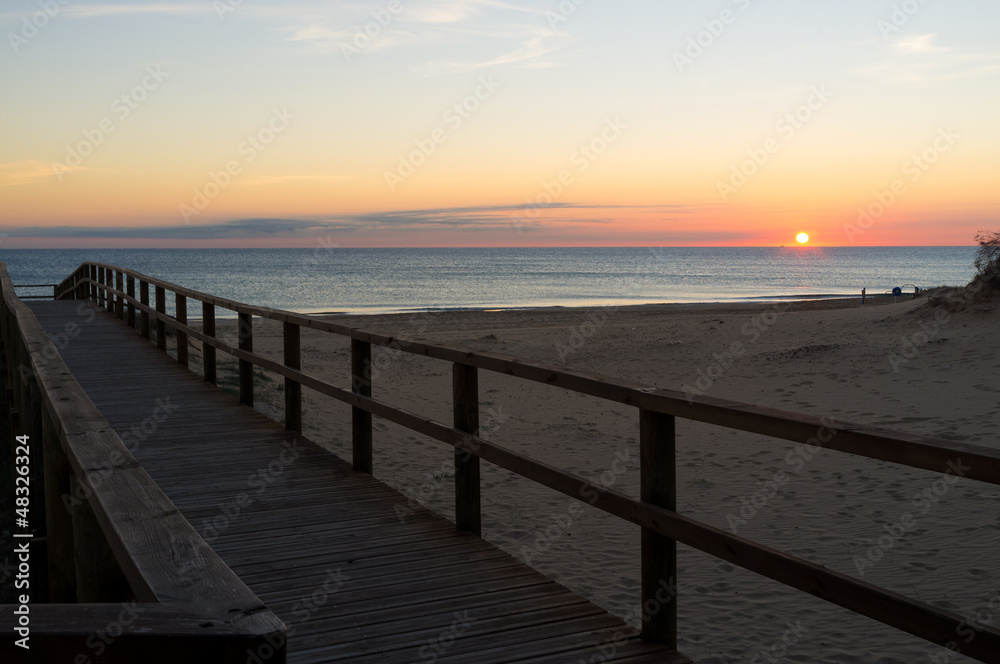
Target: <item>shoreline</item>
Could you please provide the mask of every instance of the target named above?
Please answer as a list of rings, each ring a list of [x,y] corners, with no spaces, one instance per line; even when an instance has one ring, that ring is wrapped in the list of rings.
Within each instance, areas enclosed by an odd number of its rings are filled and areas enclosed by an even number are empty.
[[[762,296],[744,299],[680,302],[658,302],[631,304],[607,304],[500,306],[462,307],[417,307],[404,309],[370,310],[329,310],[311,311],[288,309],[292,313],[323,318],[357,317],[361,318],[410,316],[424,314],[481,314],[546,312],[635,311],[706,310],[714,309],[727,310],[753,309],[781,303],[791,310],[857,308],[861,306],[861,295],[824,294],[803,295]],[[880,306],[906,303],[915,299],[910,292],[896,298],[890,294],[867,294],[865,306]],[[235,314],[219,315],[229,310],[219,307],[216,320],[235,320]],[[922,290],[917,299],[921,299],[943,287]],[[197,316],[189,316],[189,322],[200,322],[201,318]]]

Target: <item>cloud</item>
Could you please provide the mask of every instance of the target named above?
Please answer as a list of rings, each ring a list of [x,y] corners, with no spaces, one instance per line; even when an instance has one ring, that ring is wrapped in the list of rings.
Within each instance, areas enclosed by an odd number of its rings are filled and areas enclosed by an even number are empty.
[[[18,186],[37,183],[55,175],[52,164],[36,160],[25,160],[21,161],[0,164],[0,186]]]
[[[216,13],[211,2],[189,3],[119,4],[81,5],[70,5],[62,10],[66,15],[86,18],[135,14],[199,14]]]
[[[880,77],[892,83],[914,83],[919,84],[952,80],[973,79],[994,76],[1000,73],[1000,52],[972,52],[936,44],[937,34],[924,34],[898,38],[891,43],[880,59],[855,71],[860,74]]]
[[[937,46],[933,43],[937,36],[936,34],[926,34],[909,37],[900,38],[893,44],[893,48],[899,53],[908,54],[923,53],[946,52],[952,50],[946,47]]]
[[[536,34],[526,39],[508,51],[488,60],[465,62],[432,62],[414,66],[416,72],[425,75],[455,74],[473,72],[481,69],[506,65],[519,65],[525,67],[536,68],[557,66],[562,63],[541,60],[542,56],[548,55],[560,50],[567,41],[567,37],[561,33],[546,29],[542,30],[535,29]]]
[[[326,233],[358,231],[413,231],[450,229],[468,231],[513,230],[515,222],[521,222],[526,230],[566,228],[613,224],[615,210],[643,210],[671,215],[687,215],[692,211],[684,206],[591,205],[572,203],[555,203],[544,206],[544,214],[535,214],[537,207],[522,204],[409,210],[376,212],[351,215],[333,215],[311,218],[242,218],[214,224],[130,227],[114,226],[80,226],[22,227],[4,229],[9,237],[112,239],[231,240],[314,237]]]
[[[259,177],[246,181],[247,185],[262,184],[260,185],[275,184],[280,184],[297,181],[320,182],[345,182],[357,180],[357,176],[330,174],[302,174],[300,175],[284,175]]]
[[[543,18],[544,10],[515,5],[501,0],[411,0],[387,21],[377,19],[370,6],[346,3],[295,13],[283,9],[280,13],[289,25],[279,28],[286,33],[288,42],[298,43],[316,52],[329,53],[341,51],[345,45],[367,51],[377,51],[404,47],[473,45],[481,52],[493,52],[497,55],[464,61],[419,61],[419,55],[414,56],[413,70],[420,75],[464,73],[499,66],[546,67],[560,64],[544,57],[562,48],[569,39],[566,35],[550,29]],[[530,15],[535,21],[525,22],[524,15]]]

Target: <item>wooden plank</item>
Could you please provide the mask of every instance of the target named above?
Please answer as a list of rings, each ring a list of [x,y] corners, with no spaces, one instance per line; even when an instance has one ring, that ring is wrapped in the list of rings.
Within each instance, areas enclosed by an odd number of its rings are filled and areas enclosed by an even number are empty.
[[[131,275],[127,275],[127,294],[129,299],[127,306],[127,323],[129,327],[134,329],[136,326],[136,310],[133,301],[135,297],[135,278]]]
[[[455,476],[455,509],[456,527],[461,530],[465,530],[477,535],[481,535],[480,474],[479,458],[469,451],[456,448],[454,452]],[[477,435],[479,431],[478,369],[467,365],[455,363],[453,367],[453,413],[455,429]]]
[[[175,295],[175,318],[181,325],[176,329],[177,351],[177,362],[185,368],[189,367],[189,354],[188,337],[186,333],[182,331],[187,323],[187,297],[179,293]]]
[[[301,387],[300,383],[288,377],[284,377],[285,409],[285,428],[302,434],[302,410]],[[301,369],[300,326],[290,323],[283,323],[284,364],[293,369]]]
[[[24,423],[25,428],[15,433],[27,434],[30,460],[28,481],[34,488],[29,495],[31,520],[30,525],[33,532],[46,537],[36,537],[32,547],[34,554],[42,561],[48,561],[48,493],[45,486],[45,444],[43,432],[43,398],[36,377],[30,376],[27,381],[28,395],[28,417]],[[47,564],[39,564],[31,566],[30,590],[32,602],[43,602],[48,600],[49,592],[49,581]]]
[[[121,297],[116,296],[115,301],[115,314],[120,320],[125,320],[126,315],[124,301]],[[124,291],[124,274],[120,271],[115,271],[115,288],[120,292]]]
[[[239,359],[239,394],[240,402],[252,407],[254,403],[253,363],[243,359]],[[252,316],[247,313],[240,313],[238,320],[238,341],[240,350],[250,353],[253,351],[253,329]]]
[[[64,441],[68,461],[78,484],[70,493],[84,498],[74,505],[73,527],[79,538],[75,556],[85,574],[77,572],[78,597],[125,597],[129,585],[137,597],[148,596],[191,608],[203,620],[217,616],[222,623],[238,625],[240,631],[254,638],[268,636],[284,639],[284,627],[228,569],[207,547],[198,548],[199,537],[138,465],[116,434],[98,419],[99,415],[59,358],[43,358],[40,351],[48,339],[42,327],[24,304],[14,303],[19,310],[16,322],[23,337],[30,340],[31,364],[46,401],[46,411],[58,420],[51,429]],[[129,343],[130,338],[109,339],[105,369],[120,353],[122,342]],[[104,567],[109,559],[118,562],[129,579],[124,592],[115,572]],[[82,353],[94,352],[84,340],[92,326],[84,326],[84,337],[70,347]],[[81,426],[76,419],[62,419],[72,412],[83,413],[87,428],[79,433],[66,433]],[[0,268],[0,285],[4,290],[4,305],[9,304],[5,273]],[[66,408],[65,402],[76,402],[73,408]],[[192,574],[174,574],[179,568]],[[123,323],[115,323],[120,331],[126,329]],[[58,302],[68,314],[73,310]],[[102,541],[107,548],[101,552]]]
[[[88,603],[112,603],[126,600],[131,594],[128,581],[121,569],[89,502],[81,501],[73,505],[72,519],[73,537],[73,549],[75,556],[76,597],[79,602]],[[71,495],[85,495],[89,488],[75,477],[71,477]]]
[[[101,266],[97,268],[97,279],[98,283],[97,294],[97,301],[99,306],[104,307],[106,295],[103,286],[105,283],[105,267]]]
[[[352,430],[353,466],[355,470],[369,474],[373,473],[373,456],[372,447],[373,443],[372,420],[372,414],[366,410],[354,407],[352,411]],[[364,342],[352,340],[351,349],[352,391],[355,394],[370,397],[372,393],[372,378],[371,345]]]
[[[0,628],[6,636],[0,643],[0,662],[23,664],[78,662],[97,662],[112,664],[134,664],[138,662],[173,662],[192,661],[192,653],[197,653],[197,661],[244,664],[248,661],[247,653],[266,652],[265,646],[276,647],[281,651],[267,662],[284,662],[286,649],[278,635],[255,635],[241,628],[210,620],[173,606],[130,602],[109,604],[43,604],[31,606],[30,649],[26,650],[15,645],[16,617],[9,611],[0,612]]]
[[[150,338],[150,315],[148,310],[149,300],[149,282],[141,279],[139,283],[140,295],[140,301],[142,305],[140,317],[140,332],[142,337],[148,341]]]
[[[157,315],[155,327],[156,333],[156,346],[159,350],[166,351],[167,346],[165,312],[166,312],[165,297],[165,289],[161,286],[157,285],[155,288],[155,302]]]
[[[204,380],[212,385],[217,384],[217,367],[216,350],[214,346],[204,344],[202,352],[203,358],[203,370]],[[210,337],[214,337],[216,332],[215,306],[207,303],[202,303],[202,330],[204,334]]]
[[[47,570],[49,589],[48,601],[52,603],[75,603],[77,599],[76,586],[76,570],[72,517],[65,497],[72,497],[71,470],[59,440],[58,430],[47,410],[42,414],[43,429],[44,463],[47,521],[46,531],[48,548]]]
[[[641,600],[643,611],[642,638],[646,641],[661,643],[677,648],[677,561],[676,542],[667,536],[645,527],[641,536]],[[676,448],[675,419],[671,416],[640,409],[640,498],[643,502],[671,511],[676,511]]]

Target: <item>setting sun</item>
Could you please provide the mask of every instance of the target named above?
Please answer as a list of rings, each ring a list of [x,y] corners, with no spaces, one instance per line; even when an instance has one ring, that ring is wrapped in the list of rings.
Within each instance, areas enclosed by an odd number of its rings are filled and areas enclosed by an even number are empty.
[[[801,244],[806,244],[809,240],[809,235],[803,232],[804,233],[799,233],[796,237],[797,242]]]

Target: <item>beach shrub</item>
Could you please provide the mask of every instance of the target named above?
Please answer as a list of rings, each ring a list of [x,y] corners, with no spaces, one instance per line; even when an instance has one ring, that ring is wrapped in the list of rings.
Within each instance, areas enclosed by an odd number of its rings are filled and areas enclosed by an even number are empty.
[[[959,287],[942,287],[928,291],[928,306],[935,308],[943,308],[950,312],[984,312],[994,310],[1000,301],[1000,231],[987,232],[981,231],[974,237],[979,245],[973,263],[976,273],[967,285]]]
[[[984,286],[994,290],[1000,290],[1000,230],[991,232],[981,232],[976,235],[975,239],[980,245],[973,263],[977,273],[973,280],[979,279]]]

